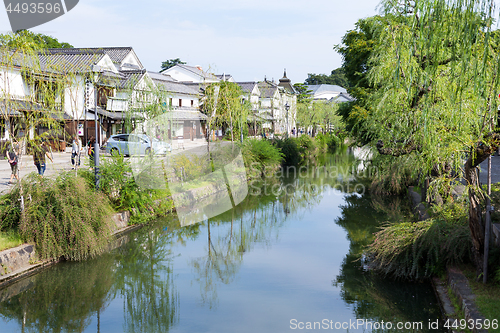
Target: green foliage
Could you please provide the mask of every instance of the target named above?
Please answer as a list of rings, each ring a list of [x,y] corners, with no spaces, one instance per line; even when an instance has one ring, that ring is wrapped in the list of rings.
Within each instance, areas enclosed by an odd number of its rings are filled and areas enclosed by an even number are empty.
[[[339,107],[339,104],[331,102],[319,101],[314,101],[308,104],[302,103],[297,105],[297,123],[302,127],[306,128],[312,126],[314,134],[318,125],[324,133],[332,127],[336,129],[342,129],[344,126],[341,121],[341,117],[336,114]]]
[[[139,223],[144,222],[156,216],[162,216],[172,209],[172,202],[168,189],[162,190],[154,190],[140,187],[133,176],[130,162],[121,155],[118,155],[105,159],[101,165],[100,191],[104,193],[109,199],[116,210],[130,210],[132,213],[132,222]],[[90,173],[88,176],[83,176],[89,181],[93,181],[93,177]],[[146,177],[146,174],[142,174],[137,177]]]
[[[207,159],[197,154],[177,154],[171,158],[171,163],[176,177],[184,182],[194,180],[212,171],[210,163],[207,163]]]
[[[209,117],[208,124],[209,127],[217,126],[225,128],[231,128],[231,124],[235,131],[235,132],[240,133],[237,128],[247,127],[246,123],[249,112],[249,103],[242,103],[241,97],[243,93],[240,86],[237,83],[226,81],[211,84],[203,88],[203,103],[201,107],[202,111]],[[240,139],[232,133],[232,139]]]
[[[320,74],[316,74],[308,73],[308,77],[305,81],[305,84],[310,85],[318,85],[322,84],[337,85],[346,88],[350,86],[348,81],[346,75],[344,68],[339,68],[332,70],[330,75]]]
[[[333,133],[320,133],[316,135],[315,139],[318,149],[322,152],[332,151],[341,145],[343,142],[338,136]]]
[[[297,95],[297,104],[304,103],[308,105],[312,100],[312,90],[308,89],[308,88],[305,84],[301,83],[296,83],[293,85],[298,94]]]
[[[349,83],[348,93],[356,99],[356,102],[344,103],[339,108],[338,113],[342,118],[348,131],[361,142],[368,142],[370,133],[365,126],[365,122],[370,114],[372,105],[368,100],[373,87],[368,78],[368,73],[372,66],[370,59],[378,42],[380,31],[386,24],[390,17],[375,16],[370,18],[360,19],[355,25],[355,29],[349,31],[343,36],[341,44],[335,46],[335,50],[343,56],[343,63],[342,67],[345,71],[345,75]]]
[[[107,199],[102,195],[91,190],[87,185],[84,179],[77,177],[72,173],[62,173],[56,179],[46,178],[41,178],[34,173],[22,180],[23,191],[25,198],[25,209],[21,216],[19,228],[22,237],[28,241],[36,244],[38,255],[42,258],[57,258],[61,256],[71,260],[83,260],[101,253],[105,250],[110,237],[113,223],[110,218],[112,210]],[[18,185],[12,192],[13,198],[20,198],[20,189]]]
[[[278,139],[274,140],[274,145],[280,150],[284,157],[282,164],[284,166],[295,166],[299,165],[302,161],[302,156],[300,153],[299,146],[295,138],[286,138],[284,139]]]
[[[367,253],[371,260],[371,268],[396,278],[417,279],[428,277],[442,272],[447,264],[455,264],[470,259],[471,239],[467,224],[434,219],[430,219],[419,223],[406,222],[395,224],[384,228],[375,234],[375,240],[368,247]]]
[[[0,251],[18,246],[24,243],[24,242],[19,233],[18,230],[14,229],[9,229],[11,230],[4,231],[0,231]]]
[[[296,140],[298,147],[299,153],[301,156],[303,160],[308,158],[312,158],[316,156],[318,152],[316,141],[314,139],[307,135],[302,135],[297,138],[293,138],[291,139]]]
[[[374,175],[371,186],[371,191],[376,194],[386,194],[403,195],[407,193],[408,186],[416,184],[418,177],[418,170],[412,162],[414,162],[409,155],[400,159],[395,159],[390,156],[379,155],[375,155],[371,162],[374,167],[377,171]]]
[[[273,146],[268,140],[248,139],[243,142],[242,149],[242,154],[247,170],[251,170],[251,175],[255,174],[252,172],[255,166],[259,172],[259,175],[265,173],[265,170],[274,169],[280,165],[284,158],[284,156],[280,149]]]
[[[19,206],[19,202],[17,201],[18,197],[16,197],[11,193],[6,194],[0,197],[0,231],[13,229],[17,229],[19,222],[21,211]]]
[[[31,31],[27,30],[20,30],[12,34],[17,37],[21,37],[23,39],[29,40],[33,43],[37,45],[39,49],[56,48],[74,48],[71,44],[64,42],[60,42],[55,38],[51,36],[46,35],[39,33],[35,33]],[[0,35],[0,45],[15,48],[17,48],[21,45],[17,42],[21,40],[18,38],[8,39],[10,38],[5,38],[5,35]]]
[[[166,61],[162,62],[161,67],[161,71],[168,69],[175,66],[179,64],[186,64],[186,62],[181,61],[180,58],[176,58],[174,59],[170,59]]]

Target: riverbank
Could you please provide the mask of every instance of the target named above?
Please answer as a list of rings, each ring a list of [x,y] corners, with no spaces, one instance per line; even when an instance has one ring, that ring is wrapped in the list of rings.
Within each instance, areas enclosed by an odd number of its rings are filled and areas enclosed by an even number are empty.
[[[36,253],[35,245],[31,244],[24,244],[17,247],[0,251],[0,290],[20,280],[30,276],[63,260],[63,258],[52,258],[44,260],[39,260]],[[141,225],[127,225],[130,221],[130,212],[120,212],[112,215],[111,218],[115,225],[115,229],[112,235],[115,240],[128,233],[142,227]],[[6,298],[4,294],[0,292],[0,302]],[[113,240],[109,246],[113,249]]]

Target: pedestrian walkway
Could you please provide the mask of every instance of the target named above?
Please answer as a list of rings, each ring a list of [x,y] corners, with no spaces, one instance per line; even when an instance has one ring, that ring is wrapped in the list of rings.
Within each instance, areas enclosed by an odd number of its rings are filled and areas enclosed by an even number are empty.
[[[500,156],[492,156],[491,178],[491,182],[492,184],[500,182]],[[487,179],[488,163],[487,159],[480,164],[481,170],[479,179],[481,184],[487,184]]]
[[[52,153],[53,158],[53,162],[46,158],[46,170],[44,175],[49,177],[57,174],[62,171],[68,171],[72,170],[71,157],[71,148],[67,148],[65,152],[56,152]],[[193,140],[183,140],[182,144],[178,144],[175,140],[172,144],[173,149],[171,153],[173,155],[188,151],[193,153],[198,151],[203,154],[206,150],[207,142],[205,139],[197,139]],[[9,180],[11,175],[11,169],[7,160],[2,156],[0,160],[0,195],[7,193],[15,185],[9,184]],[[33,162],[33,155],[23,155],[19,165],[20,177],[21,179],[32,172],[38,172]],[[88,156],[85,149],[82,152],[82,156],[80,168],[89,168]],[[101,156],[109,157],[103,150],[101,150]],[[14,184],[17,181],[14,179]]]
[[[71,159],[71,152],[58,152],[56,153],[52,153],[53,159],[52,163],[47,157],[46,162],[46,167],[45,176],[51,176],[56,174],[63,170],[67,171],[72,170]],[[14,186],[8,183],[11,175],[11,169],[9,163],[5,158],[0,161],[0,195],[9,191]],[[33,155],[23,155],[20,161],[19,167],[20,179],[32,172],[37,172],[36,166],[33,163]],[[88,156],[84,153],[83,153],[80,167],[86,167],[88,164]],[[14,178],[14,184],[16,181]]]

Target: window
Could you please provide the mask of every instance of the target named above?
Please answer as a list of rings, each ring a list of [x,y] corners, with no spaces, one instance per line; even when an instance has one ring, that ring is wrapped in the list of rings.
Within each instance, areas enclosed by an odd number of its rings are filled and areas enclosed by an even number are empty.
[[[169,106],[172,106],[173,101],[172,98],[169,98]]]
[[[182,99],[179,98],[179,107],[182,107]]]
[[[43,105],[48,106],[55,105],[61,102],[59,94],[61,90],[59,86],[55,83],[48,81],[36,80],[33,85],[35,101]]]
[[[102,108],[105,109],[106,109],[107,105],[107,101],[108,97],[113,97],[114,93],[112,92],[114,92],[113,88],[107,87],[98,87],[98,94],[97,105]]]
[[[191,100],[191,107],[195,106],[194,105],[194,100]]]

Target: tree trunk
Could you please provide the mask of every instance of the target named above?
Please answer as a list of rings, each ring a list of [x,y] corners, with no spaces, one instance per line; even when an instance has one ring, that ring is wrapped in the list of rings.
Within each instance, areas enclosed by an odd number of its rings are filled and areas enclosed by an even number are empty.
[[[484,138],[488,140],[488,143],[482,142],[477,143],[471,151],[470,155],[464,166],[465,178],[469,187],[469,225],[473,245],[472,252],[472,258],[476,267],[478,278],[483,271],[484,247],[485,237],[480,198],[478,194],[480,190],[477,166],[488,158],[499,146],[500,138],[500,134],[496,133],[493,133]]]
[[[466,162],[465,175],[467,182],[470,186],[468,191],[469,201],[469,225],[473,245],[472,252],[472,258],[477,270],[478,277],[482,273],[484,248],[484,224],[482,218],[482,213],[480,199],[475,188],[479,186],[477,167],[469,167]]]

